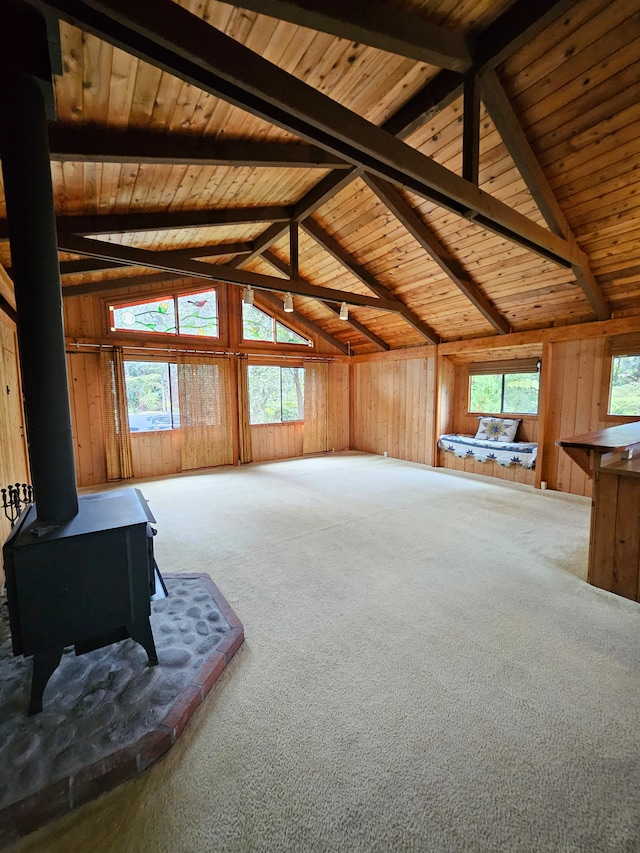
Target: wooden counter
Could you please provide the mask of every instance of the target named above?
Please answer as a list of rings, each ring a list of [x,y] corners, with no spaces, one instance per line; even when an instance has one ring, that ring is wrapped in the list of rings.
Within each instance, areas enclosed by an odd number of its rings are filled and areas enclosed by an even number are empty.
[[[640,421],[557,441],[558,445],[593,479],[593,491],[588,579],[591,584],[636,601],[640,601]]]

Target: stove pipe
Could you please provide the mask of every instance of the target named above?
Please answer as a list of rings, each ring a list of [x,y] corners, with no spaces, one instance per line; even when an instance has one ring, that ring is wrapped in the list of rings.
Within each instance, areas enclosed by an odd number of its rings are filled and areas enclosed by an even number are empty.
[[[41,89],[33,77],[21,71],[15,71],[0,81],[0,145],[18,320],[17,324],[31,475],[39,522],[57,524],[68,521],[78,514],[78,504],[68,388],[55,212],[50,167],[45,103]]]

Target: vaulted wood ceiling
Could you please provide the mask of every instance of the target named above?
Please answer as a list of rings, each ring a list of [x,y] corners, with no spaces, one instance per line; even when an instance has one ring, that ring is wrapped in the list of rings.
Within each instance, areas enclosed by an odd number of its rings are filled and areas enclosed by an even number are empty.
[[[146,11],[128,0],[30,0],[30,6],[59,16],[63,74],[54,77],[57,118],[49,130],[65,295],[162,270],[199,276],[213,263],[212,277],[322,297],[296,296],[296,310],[357,352],[484,336],[640,313],[640,3],[636,0],[514,0],[341,0],[248,0],[230,5],[212,0],[156,0]],[[351,293],[350,323],[341,322],[325,290]],[[6,223],[0,222],[0,263],[11,267]]]

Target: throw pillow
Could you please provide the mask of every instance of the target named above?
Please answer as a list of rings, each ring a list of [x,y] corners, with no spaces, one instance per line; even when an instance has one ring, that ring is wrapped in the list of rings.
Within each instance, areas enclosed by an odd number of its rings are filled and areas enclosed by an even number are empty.
[[[514,441],[521,419],[509,419],[489,417],[479,417],[479,425],[475,438],[500,442],[509,442]]]

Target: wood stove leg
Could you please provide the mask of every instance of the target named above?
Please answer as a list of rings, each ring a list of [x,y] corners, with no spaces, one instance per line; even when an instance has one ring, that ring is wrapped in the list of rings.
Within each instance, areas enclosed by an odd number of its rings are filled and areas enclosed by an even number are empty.
[[[47,684],[51,676],[58,666],[62,656],[63,648],[61,647],[34,653],[33,660],[33,668],[29,712],[29,716],[42,712],[42,704],[43,694]]]
[[[129,635],[144,648],[147,653],[150,667],[158,664],[158,659],[149,618],[142,618],[126,625]]]

